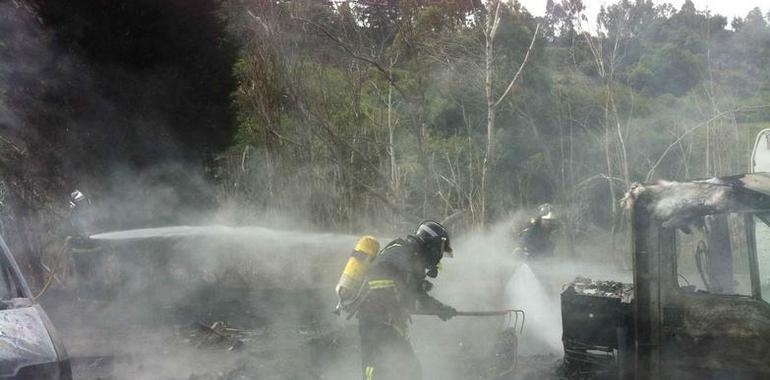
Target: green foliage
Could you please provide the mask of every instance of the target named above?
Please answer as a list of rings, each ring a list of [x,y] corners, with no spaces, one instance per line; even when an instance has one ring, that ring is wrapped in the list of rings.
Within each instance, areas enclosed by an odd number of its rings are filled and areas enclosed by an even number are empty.
[[[233,72],[239,85],[232,98],[237,117],[236,152],[248,145],[266,153],[258,161],[260,177],[250,179],[249,201],[269,207],[294,207],[311,210],[310,218],[358,229],[372,217],[397,222],[424,217],[438,218],[463,210],[468,223],[479,222],[472,216],[478,206],[480,171],[485,149],[487,108],[484,91],[484,33],[486,14],[483,5],[469,6],[467,2],[439,2],[404,1],[392,6],[343,5],[334,6],[321,2],[264,2],[245,13],[240,2],[226,2],[222,9],[232,34],[243,41]],[[733,24],[734,30],[726,29],[727,18],[697,9],[689,0],[679,9],[645,0],[619,0],[602,9],[598,18],[598,34],[587,34],[581,26],[582,1],[549,2],[547,15],[537,19],[518,6],[505,6],[495,45],[493,92],[500,95],[520,66],[537,23],[542,27],[522,77],[497,111],[496,166],[491,182],[496,215],[545,201],[575,203],[575,209],[593,216],[573,216],[579,220],[606,226],[614,222],[609,207],[631,182],[663,177],[677,179],[743,171],[750,135],[770,121],[770,25],[758,9]]]

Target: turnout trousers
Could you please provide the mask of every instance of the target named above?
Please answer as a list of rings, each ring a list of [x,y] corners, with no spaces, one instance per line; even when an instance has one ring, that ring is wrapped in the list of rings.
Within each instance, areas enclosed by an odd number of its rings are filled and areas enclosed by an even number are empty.
[[[391,325],[369,319],[359,318],[359,331],[361,342],[363,380],[422,380],[421,368],[418,360],[408,339],[405,335],[406,331],[402,331]]]

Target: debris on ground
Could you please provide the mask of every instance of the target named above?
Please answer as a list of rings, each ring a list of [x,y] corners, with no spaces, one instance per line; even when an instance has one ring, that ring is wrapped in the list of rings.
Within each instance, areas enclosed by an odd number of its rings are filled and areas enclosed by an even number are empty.
[[[518,344],[518,336],[516,328],[507,328],[499,333],[494,348],[495,363],[494,368],[499,373],[511,372],[516,367]]]
[[[232,327],[221,321],[216,321],[212,323],[199,322],[187,329],[178,332],[176,337],[181,343],[185,343],[197,348],[211,348],[222,349],[228,351],[232,351],[240,349],[246,341],[250,340],[250,337],[259,333],[255,331],[245,330]]]
[[[239,380],[252,379],[247,373],[245,364],[241,364],[235,368],[228,371],[212,373],[200,374],[196,374],[190,375],[189,380]]]
[[[539,355],[523,356],[519,357],[515,372],[505,379],[565,379],[562,357],[551,354],[543,354]]]
[[[584,295],[600,297],[619,298],[624,303],[630,303],[633,298],[633,285],[631,284],[614,281],[593,280],[589,278],[579,277],[567,286],[573,286],[575,292],[579,295]]]

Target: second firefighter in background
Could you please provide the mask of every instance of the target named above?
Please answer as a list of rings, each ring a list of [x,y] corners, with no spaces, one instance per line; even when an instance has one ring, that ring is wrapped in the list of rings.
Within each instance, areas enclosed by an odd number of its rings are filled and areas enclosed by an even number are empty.
[[[414,233],[405,238],[392,241],[376,256],[367,273],[363,297],[357,311],[361,341],[363,379],[368,380],[418,380],[422,378],[421,366],[415,355],[408,336],[408,327],[413,312],[436,314],[441,320],[447,320],[457,315],[455,309],[440,302],[428,294],[433,286],[425,277],[435,278],[438,274],[438,264],[445,254],[451,257],[452,253],[448,233],[442,225],[434,221],[425,221],[418,226]]]
[[[528,222],[514,237],[518,244],[513,253],[526,259],[541,259],[553,257],[555,245],[552,240],[552,234],[558,228],[558,224],[554,214],[554,210],[550,204],[546,203],[538,207],[538,213],[536,217],[531,218]]]

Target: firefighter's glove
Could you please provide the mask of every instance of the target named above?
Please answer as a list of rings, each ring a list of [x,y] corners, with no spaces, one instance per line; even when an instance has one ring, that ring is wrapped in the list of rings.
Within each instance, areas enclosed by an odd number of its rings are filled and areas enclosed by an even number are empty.
[[[450,306],[446,305],[442,305],[438,310],[437,315],[442,321],[446,321],[456,316],[458,314],[457,313],[456,309]]]
[[[438,275],[438,266],[432,266],[427,270],[426,275],[431,278],[436,278]]]
[[[424,280],[422,284],[422,289],[425,293],[429,292],[433,289],[434,285],[430,282],[426,280]]]

